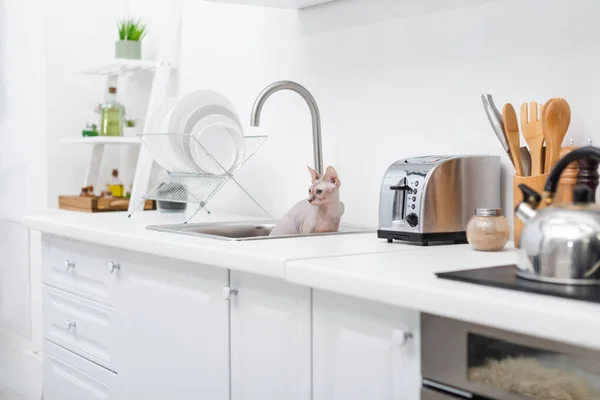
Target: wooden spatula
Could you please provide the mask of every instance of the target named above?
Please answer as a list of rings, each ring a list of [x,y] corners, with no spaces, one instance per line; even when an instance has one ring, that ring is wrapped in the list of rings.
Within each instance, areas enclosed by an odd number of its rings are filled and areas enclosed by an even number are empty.
[[[515,167],[516,173],[519,176],[524,176],[523,168],[520,153],[520,137],[518,121],[514,107],[508,103],[503,107],[502,114],[505,130],[507,140],[510,148],[512,160]]]
[[[531,161],[532,165],[531,170],[531,175],[533,176],[542,174],[544,170],[542,155],[542,151],[544,140],[541,121],[538,114],[538,104],[535,102],[529,102],[529,110],[527,103],[521,104],[520,114],[521,130],[524,138],[529,148],[531,155]]]
[[[566,100],[559,98],[549,100],[545,106],[542,113],[542,129],[546,144],[546,161],[545,172],[550,172],[560,157],[561,146],[568,129],[570,122],[571,114],[569,105]]]

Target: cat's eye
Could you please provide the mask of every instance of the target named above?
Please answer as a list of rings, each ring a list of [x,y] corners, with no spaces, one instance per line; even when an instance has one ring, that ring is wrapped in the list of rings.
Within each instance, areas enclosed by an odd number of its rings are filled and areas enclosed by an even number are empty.
[[[319,189],[315,192],[319,195],[322,194],[322,190],[320,189]]]

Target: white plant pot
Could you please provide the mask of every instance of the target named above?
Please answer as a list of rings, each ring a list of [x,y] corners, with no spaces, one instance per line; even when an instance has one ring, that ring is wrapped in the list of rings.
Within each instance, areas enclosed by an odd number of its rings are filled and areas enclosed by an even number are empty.
[[[133,127],[129,127],[125,126],[123,130],[123,136],[126,137],[136,137],[138,133],[138,128],[137,126]]]

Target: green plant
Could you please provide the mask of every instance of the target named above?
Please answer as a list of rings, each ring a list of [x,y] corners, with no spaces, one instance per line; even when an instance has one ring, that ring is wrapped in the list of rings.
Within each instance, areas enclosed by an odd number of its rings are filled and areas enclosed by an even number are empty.
[[[125,119],[125,126],[128,127],[134,127],[136,126],[136,122],[135,119],[130,118],[126,118],[128,119]]]
[[[141,41],[145,36],[147,32],[147,28],[146,24],[139,19],[134,19],[122,19],[117,22],[118,32],[119,36],[119,40],[136,41]]]

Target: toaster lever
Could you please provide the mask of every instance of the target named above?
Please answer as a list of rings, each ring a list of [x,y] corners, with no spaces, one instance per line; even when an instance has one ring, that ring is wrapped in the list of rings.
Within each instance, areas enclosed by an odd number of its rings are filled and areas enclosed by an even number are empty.
[[[408,186],[409,185],[404,184],[400,185],[398,185],[390,186],[390,190],[403,191],[412,189]]]
[[[390,186],[390,190],[399,191],[406,191],[412,189],[407,185],[407,181],[406,177],[403,177],[396,185]]]

